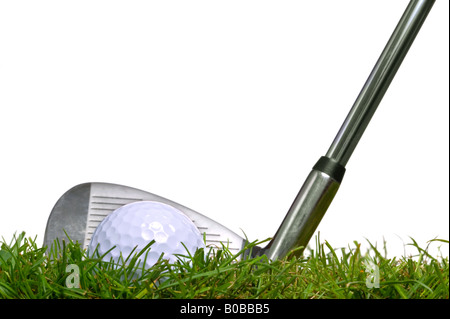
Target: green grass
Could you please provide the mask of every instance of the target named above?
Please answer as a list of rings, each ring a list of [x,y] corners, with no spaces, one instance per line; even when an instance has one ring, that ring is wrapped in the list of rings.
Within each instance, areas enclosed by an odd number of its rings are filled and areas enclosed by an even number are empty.
[[[39,247],[34,240],[22,233],[8,242],[0,240],[0,298],[73,298],[87,299],[108,298],[121,299],[162,298],[252,299],[256,298],[269,299],[328,299],[332,298],[379,299],[409,299],[413,298],[430,299],[449,299],[449,268],[448,257],[432,257],[426,248],[420,248],[413,239],[411,245],[418,249],[415,258],[386,259],[373,244],[367,252],[361,252],[361,245],[355,241],[348,249],[335,250],[328,242],[321,243],[316,237],[315,249],[309,249],[307,257],[297,258],[290,255],[284,259],[269,263],[265,256],[237,261],[237,257],[243,252],[234,255],[224,247],[216,253],[200,250],[194,254],[171,264],[163,258],[153,267],[144,271],[139,267],[138,254],[127,255],[121,265],[103,261],[99,258],[88,258],[78,243],[65,243],[61,246],[54,245],[47,255],[45,247]],[[367,284],[371,274],[369,264],[379,267],[379,288]],[[78,284],[71,269],[68,265],[77,265],[79,271]],[[448,240],[436,239],[430,242],[438,241],[448,244]],[[152,248],[150,244],[140,255],[145,256],[145,251]],[[253,242],[249,247],[260,243]]]

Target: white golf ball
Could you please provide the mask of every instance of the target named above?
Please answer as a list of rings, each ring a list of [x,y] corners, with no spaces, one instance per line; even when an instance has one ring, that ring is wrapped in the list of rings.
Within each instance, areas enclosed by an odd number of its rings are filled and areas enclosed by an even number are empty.
[[[142,250],[152,239],[156,242],[151,246],[146,258],[147,252],[140,256],[141,266],[145,259],[145,268],[152,267],[164,252],[164,258],[173,262],[177,260],[176,254],[188,255],[186,249],[193,255],[198,248],[205,248],[202,235],[190,219],[179,210],[169,205],[158,202],[148,201],[130,203],[119,208],[105,218],[96,229],[89,245],[88,251],[90,255],[97,249],[100,256],[104,254],[114,246],[117,246],[102,258],[107,262],[112,259],[117,263],[121,253],[124,261],[136,246],[135,254]]]

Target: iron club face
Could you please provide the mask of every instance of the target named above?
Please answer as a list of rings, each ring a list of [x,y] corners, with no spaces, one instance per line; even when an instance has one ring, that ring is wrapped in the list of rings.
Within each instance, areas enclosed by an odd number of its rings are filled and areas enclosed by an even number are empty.
[[[66,232],[72,241],[77,241],[87,249],[95,230],[105,217],[121,206],[138,201],[158,201],[173,206],[189,217],[204,236],[206,245],[213,248],[221,248],[222,243],[233,253],[237,253],[243,249],[246,243],[245,239],[219,223],[189,208],[157,195],[138,189],[121,185],[106,183],[85,183],[73,187],[60,197],[50,214],[44,237],[44,245],[50,248],[55,239],[68,240]],[[260,250],[253,246],[252,256]]]

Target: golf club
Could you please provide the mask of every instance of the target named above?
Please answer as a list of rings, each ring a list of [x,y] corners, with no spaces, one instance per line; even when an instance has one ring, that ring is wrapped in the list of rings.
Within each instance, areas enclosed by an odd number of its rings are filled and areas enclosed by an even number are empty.
[[[308,176],[275,235],[265,248],[255,247],[244,255],[249,257],[264,254],[271,260],[282,258],[295,249],[294,255],[300,255],[314,233],[338,190],[343,178],[348,161],[390,84],[433,5],[436,0],[411,0],[396,27],[334,140],[326,154],[319,159]],[[221,248],[221,242],[233,252],[240,252],[248,241],[215,221],[186,207],[164,198],[135,188],[107,183],[86,183],[74,187],[66,192],[57,202],[49,216],[44,239],[44,245],[50,247],[56,239],[62,240],[67,238],[82,243],[84,248],[88,247],[92,234],[103,219],[116,209],[128,203],[145,200],[162,202],[173,206],[187,215],[204,235],[206,240],[206,245]]]

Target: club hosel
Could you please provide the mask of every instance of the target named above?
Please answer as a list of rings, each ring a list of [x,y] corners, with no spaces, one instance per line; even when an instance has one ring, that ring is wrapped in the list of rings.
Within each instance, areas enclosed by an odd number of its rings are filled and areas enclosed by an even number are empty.
[[[273,260],[282,258],[295,248],[303,246],[305,248],[323,217],[338,190],[345,172],[345,167],[332,159],[325,157],[321,157],[307,178],[295,199],[279,229],[273,239],[265,249],[265,253],[269,259]],[[303,249],[299,249],[294,254],[298,256],[302,253]]]

